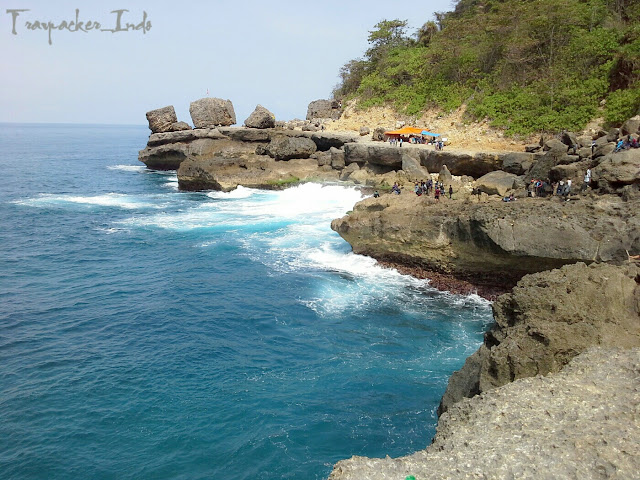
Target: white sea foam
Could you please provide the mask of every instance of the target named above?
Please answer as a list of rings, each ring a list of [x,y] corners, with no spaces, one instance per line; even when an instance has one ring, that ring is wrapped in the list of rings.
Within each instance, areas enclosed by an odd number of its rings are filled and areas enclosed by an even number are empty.
[[[70,204],[120,208],[130,210],[137,209],[160,208],[157,204],[149,201],[144,197],[133,195],[129,195],[114,193],[101,194],[103,195],[87,196],[63,195],[43,194],[32,198],[20,200],[13,203],[29,206],[38,207],[49,207],[62,206]]]
[[[239,185],[236,189],[230,192],[220,192],[216,191],[207,193],[207,196],[214,199],[230,200],[237,199],[248,198],[256,193],[260,192],[259,190],[248,188]]]
[[[106,167],[110,170],[118,170],[132,172],[139,172],[144,171],[148,168],[147,167],[143,165],[114,165]]]

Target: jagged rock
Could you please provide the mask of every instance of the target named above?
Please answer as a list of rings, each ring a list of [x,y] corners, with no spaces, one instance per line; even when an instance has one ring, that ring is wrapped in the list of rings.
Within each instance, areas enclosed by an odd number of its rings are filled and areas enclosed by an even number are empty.
[[[329,150],[332,147],[341,148],[346,144],[344,143],[356,142],[358,139],[357,135],[352,134],[322,131],[324,132],[319,132],[311,134],[311,139],[316,143],[318,150],[325,151]]]
[[[345,168],[345,153],[343,150],[333,147],[331,147],[329,151],[331,158],[331,164],[332,168],[339,170]]]
[[[547,140],[544,144],[543,150],[554,156],[558,156],[566,154],[568,148],[566,144],[561,141],[557,139],[553,138],[554,139]]]
[[[423,180],[428,178],[429,174],[428,170],[424,167],[420,165],[419,161],[412,157],[408,155],[402,155],[402,171],[410,178],[414,180]]]
[[[578,144],[582,148],[586,147],[590,148],[592,143],[592,138],[588,135],[582,135],[584,136],[580,136],[577,138]]]
[[[147,147],[139,152],[138,160],[146,164],[148,168],[156,170],[174,170],[178,169],[181,163],[189,157],[196,157],[209,155],[216,150],[216,140],[212,138],[199,138],[185,143],[169,143],[151,147]]]
[[[575,478],[586,479],[607,478],[626,479],[635,478],[640,470],[640,453],[637,440],[640,435],[640,425],[637,420],[638,397],[637,378],[640,361],[640,349],[592,348],[573,359],[559,374],[522,379],[455,405],[440,418],[433,443],[425,450],[404,457],[377,459],[354,456],[335,465],[328,480],[376,480],[403,479],[409,476],[422,480],[461,479],[500,479]]]
[[[607,141],[610,142],[615,142],[618,138],[620,134],[620,129],[618,128],[611,128],[608,133],[606,137]]]
[[[348,180],[351,175],[355,172],[359,171],[360,169],[359,165],[357,163],[353,163],[348,166],[342,170],[342,172],[340,176],[340,180],[344,181]]]
[[[615,149],[615,143],[603,143],[605,144],[597,145],[595,148],[593,154],[593,159],[597,158],[611,154]]]
[[[176,122],[171,125],[170,131],[173,132],[191,130],[191,127],[185,122],[179,121],[181,122]]]
[[[191,102],[189,111],[195,128],[210,128],[218,126],[228,126],[236,123],[236,118],[232,102],[229,100],[225,100],[218,98],[209,98],[207,97]]]
[[[365,136],[369,134],[370,133],[370,129],[368,127],[364,126],[359,128],[359,135],[361,136]]]
[[[320,127],[317,126],[312,124],[306,124],[302,126],[302,131],[309,132],[313,132],[320,131]]]
[[[517,175],[522,175],[530,168],[533,163],[535,157],[532,153],[510,152],[502,156],[502,170]]]
[[[340,118],[341,114],[341,110],[339,102],[335,100],[326,100],[322,99],[320,100],[312,101],[308,106],[306,119],[309,120],[325,118],[328,118],[336,120]]]
[[[317,149],[316,145],[311,139],[303,137],[294,137],[283,136],[272,139],[270,144],[266,148],[269,156],[277,160],[304,159],[309,158],[311,154],[315,153]]]
[[[331,166],[331,153],[329,152],[316,152],[315,154],[311,155],[311,158],[316,157],[317,162],[319,167],[326,166]]]
[[[559,156],[556,160],[556,164],[559,165],[566,165],[577,162],[581,159],[579,155],[572,155],[566,154]]]
[[[154,133],[170,132],[172,125],[178,121],[175,111],[173,106],[167,106],[162,108],[150,111],[145,114],[149,125],[149,129]]]
[[[460,383],[448,387],[439,408],[439,413],[443,413],[455,402],[506,384],[518,379],[557,372],[575,356],[593,346],[640,347],[640,288],[635,280],[640,273],[638,266],[628,264],[621,267],[600,263],[587,266],[582,262],[555,270],[525,276],[510,293],[499,297],[493,305],[495,325],[487,334],[473,361],[467,362],[456,376],[452,376],[449,383]],[[461,385],[470,386],[471,390],[464,393]]]
[[[148,141],[147,146],[152,147],[173,143],[183,143],[192,141],[200,138],[221,139],[228,138],[217,129],[199,129],[195,130],[189,130],[174,132],[167,132],[155,134],[151,134]]]
[[[592,154],[592,152],[591,147],[582,147],[584,148],[580,148],[577,153],[580,158],[581,159],[590,158]]]
[[[259,129],[274,128],[275,126],[275,115],[267,109],[261,105],[257,105],[255,109],[245,121],[244,123],[246,127]]]
[[[525,146],[525,152],[529,153],[533,153],[539,151],[542,147],[538,144],[529,144]]]
[[[628,185],[640,185],[640,149],[631,149],[616,153],[612,153],[604,157],[596,167],[592,170],[593,180],[598,186],[606,192],[613,192]]]
[[[386,129],[383,127],[376,127],[373,132],[372,137],[372,141],[385,141],[386,137],[385,132],[389,130],[390,129]]]
[[[590,166],[590,161],[586,161],[562,165],[557,165],[550,170],[549,176],[550,182],[557,182],[564,180],[571,179],[574,186],[576,187],[582,183],[585,172]]]
[[[332,222],[332,228],[351,244],[354,252],[379,259],[448,274],[458,279],[468,280],[478,285],[512,287],[523,275],[581,261],[627,261],[626,250],[633,254],[640,253],[640,217],[635,213],[640,207],[640,200],[623,201],[619,196],[607,195],[594,198],[583,196],[579,202],[546,201],[542,199],[520,199],[515,202],[458,202],[409,204],[399,198],[374,212],[367,211],[368,199],[355,205],[351,214]]]
[[[492,195],[497,195],[504,196],[508,191],[513,189],[517,178],[516,175],[502,171],[495,171],[487,174],[476,180],[475,187],[480,191]]]
[[[561,139],[562,143],[569,147],[573,147],[575,145],[577,146],[579,143],[576,134],[572,132],[563,132]]]
[[[446,164],[452,175],[461,176],[467,175],[478,178],[492,171],[499,170],[502,166],[504,154],[482,153],[476,153],[474,154],[462,152],[433,150],[427,149],[419,149],[420,163],[431,172],[439,171]]]
[[[631,118],[624,122],[621,128],[622,135],[636,134],[640,133],[640,115]]]

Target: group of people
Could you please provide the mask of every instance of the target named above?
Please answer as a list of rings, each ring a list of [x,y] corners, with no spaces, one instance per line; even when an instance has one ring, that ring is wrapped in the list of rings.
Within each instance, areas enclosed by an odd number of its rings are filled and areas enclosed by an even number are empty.
[[[402,136],[393,137],[389,137],[389,144],[392,146],[397,146],[402,147],[403,143],[422,144],[433,144],[436,150],[443,150],[444,146],[444,142],[441,140],[436,140],[428,141],[423,137],[415,136],[411,135],[408,139]]]
[[[427,182],[423,180],[419,182],[415,182],[414,189],[414,193],[418,196],[425,195],[429,195],[431,191],[433,191],[435,200],[439,200],[440,196],[444,196],[445,194],[444,184],[441,182],[435,182],[430,178]],[[452,198],[453,190],[452,186],[450,184],[448,194],[449,192],[449,198]]]
[[[567,179],[566,181],[562,180],[556,183],[552,183],[549,179],[542,180],[532,179],[530,183],[527,187],[527,196],[532,197],[536,197],[559,196],[567,199],[572,190],[572,179]],[[581,191],[585,191],[590,186],[592,174],[590,168],[585,173]]]
[[[631,135],[628,135],[626,140],[623,138],[619,140],[614,151],[614,152],[618,152],[624,150],[632,148],[640,148],[640,143],[637,138],[633,137],[632,139]]]

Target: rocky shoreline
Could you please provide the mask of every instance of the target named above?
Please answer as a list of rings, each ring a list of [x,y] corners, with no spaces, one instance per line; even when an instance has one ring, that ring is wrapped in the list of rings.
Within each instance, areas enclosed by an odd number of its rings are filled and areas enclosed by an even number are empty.
[[[616,152],[616,141],[639,139],[640,116],[629,120],[621,128],[580,136],[569,132],[526,146],[526,152],[482,153],[436,149],[423,145],[406,145],[401,148],[384,143],[379,132],[326,132],[321,120],[340,117],[340,106],[330,101],[311,102],[306,121],[278,122],[266,108],[258,106],[242,127],[231,127],[236,121],[231,101],[205,98],[192,103],[190,111],[195,129],[176,119],[172,106],[146,113],[152,134],[138,158],[151,169],[176,169],[181,190],[232,190],[239,185],[258,188],[284,188],[308,181],[339,181],[382,192],[379,198],[366,198],[332,226],[354,249],[404,273],[429,280],[435,288],[463,294],[475,293],[493,301],[495,323],[480,348],[450,380],[440,406],[437,434],[428,449],[400,459],[370,459],[357,457],[337,463],[330,480],[405,478],[516,478],[523,477],[630,478],[640,469],[637,414],[640,403],[636,386],[640,366],[640,234],[640,148]],[[414,182],[428,179],[453,188],[452,198],[413,194]],[[539,179],[543,198],[527,198],[527,187]],[[573,189],[565,195],[555,195],[555,185],[572,181]],[[395,182],[404,190],[400,196],[387,193]],[[515,195],[516,202],[501,202],[506,195]]]

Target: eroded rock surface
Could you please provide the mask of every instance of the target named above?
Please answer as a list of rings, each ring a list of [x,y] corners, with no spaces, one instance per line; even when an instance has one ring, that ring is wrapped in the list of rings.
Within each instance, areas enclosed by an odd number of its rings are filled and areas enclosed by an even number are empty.
[[[630,350],[594,348],[576,357],[560,373],[517,380],[510,384],[456,404],[440,418],[434,442],[427,449],[405,457],[378,459],[355,457],[337,463],[328,480],[378,480],[403,479],[412,474],[418,480],[434,479],[499,479],[520,478],[633,479],[640,470],[640,424],[637,419],[640,402],[638,378],[640,374],[640,348]]]
[[[601,263],[587,266],[583,262],[556,270],[525,276],[511,292],[500,297],[493,305],[495,324],[485,335],[484,343],[476,353],[469,358],[461,370],[453,374],[440,404],[439,413],[443,412],[462,399],[506,384],[516,379],[557,372],[574,357],[592,346],[640,347],[640,268],[632,264],[616,266]]]
[[[234,109],[231,101],[218,98],[211,98],[207,97],[191,102],[189,110],[195,128],[213,128],[217,126],[228,126],[236,123],[236,118]]]

